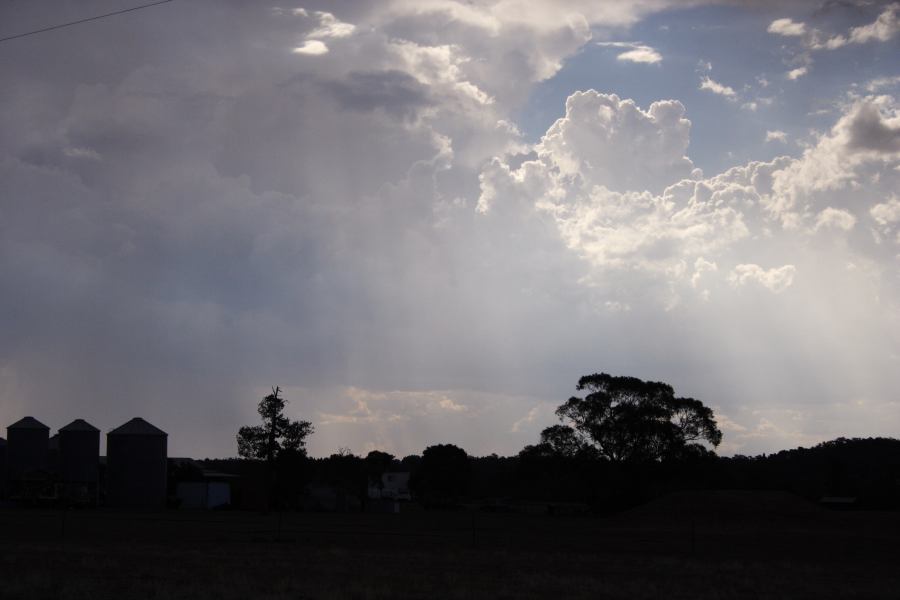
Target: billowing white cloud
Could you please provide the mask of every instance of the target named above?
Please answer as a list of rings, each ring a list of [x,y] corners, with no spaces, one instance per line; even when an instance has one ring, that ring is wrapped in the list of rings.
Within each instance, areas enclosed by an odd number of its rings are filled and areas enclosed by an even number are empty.
[[[636,42],[598,42],[597,45],[625,49],[617,55],[617,60],[629,62],[648,64],[655,64],[661,62],[663,57],[658,51],[650,46]]]
[[[791,70],[785,73],[785,77],[789,80],[796,80],[808,74],[809,69],[805,65]]]
[[[895,197],[886,202],[874,205],[870,210],[871,216],[881,225],[891,225],[896,223],[900,223],[900,201]]]
[[[660,190],[667,184],[692,174],[694,165],[685,155],[689,140],[690,122],[685,116],[684,106],[678,101],[656,101],[645,111],[629,99],[621,99],[614,94],[604,94],[591,90],[573,94],[566,100],[566,115],[551,126],[535,149],[543,161],[559,171],[562,176],[581,176],[586,186],[601,185],[613,191],[638,190]]]
[[[313,56],[325,54],[329,51],[328,46],[323,42],[319,40],[305,40],[302,45],[294,48],[292,52],[296,54],[313,55]]]
[[[315,13],[319,20],[319,25],[307,34],[307,38],[312,39],[323,38],[343,38],[352,35],[356,27],[352,24],[343,22],[337,19],[333,14],[327,12],[319,11]]]
[[[900,18],[897,17],[900,12],[900,4],[896,3],[892,3],[881,13],[873,23],[853,28],[849,31],[848,39],[850,43],[866,43],[872,41],[885,42],[893,38],[900,30]]]
[[[704,77],[701,82],[699,89],[703,90],[707,90],[715,94],[724,96],[730,98],[734,98],[736,94],[735,90],[729,86],[720,83],[708,77]]]
[[[792,265],[786,265],[775,268],[766,269],[755,264],[740,264],[734,267],[729,277],[729,282],[735,286],[742,286],[751,283],[756,283],[776,293],[782,292],[791,286],[797,269]]]
[[[863,98],[852,104],[829,132],[821,136],[816,144],[804,151],[804,155],[773,175],[773,193],[767,200],[768,208],[786,223],[794,225],[810,218],[809,212],[826,193],[834,191],[852,192],[855,197],[866,185],[876,190],[888,189],[898,176],[889,166],[897,162],[900,150],[900,120],[894,100],[883,95]]]
[[[662,61],[662,55],[657,51],[651,47],[647,46],[638,46],[630,50],[624,52],[618,55],[616,59],[624,61],[647,64],[655,64]]]
[[[767,32],[784,36],[803,36],[806,32],[806,25],[801,22],[795,22],[789,18],[782,18],[772,21],[768,27]]]
[[[846,231],[853,229],[857,220],[853,214],[846,210],[827,207],[818,214],[815,221],[814,230],[827,229],[836,229]]]

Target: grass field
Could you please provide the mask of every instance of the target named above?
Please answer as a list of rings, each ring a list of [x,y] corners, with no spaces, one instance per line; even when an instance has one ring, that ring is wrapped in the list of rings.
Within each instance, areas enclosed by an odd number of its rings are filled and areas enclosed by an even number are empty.
[[[0,510],[0,598],[120,599],[125,598],[295,599],[309,598],[900,598],[900,513],[831,513],[785,494],[724,492],[674,495],[611,518],[468,512],[423,512],[395,515],[206,513],[172,512],[138,514],[103,511]]]

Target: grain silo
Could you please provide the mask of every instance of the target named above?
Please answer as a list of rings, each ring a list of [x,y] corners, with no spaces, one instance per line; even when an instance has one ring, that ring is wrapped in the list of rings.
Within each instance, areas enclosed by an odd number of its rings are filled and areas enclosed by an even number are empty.
[[[143,508],[164,508],[166,499],[167,487],[167,434],[141,418],[135,418],[109,432],[107,436],[107,468],[106,472],[107,504],[114,507]]]
[[[57,480],[59,469],[59,435],[58,433],[51,436],[48,441],[48,472],[53,480]]]
[[[7,490],[10,497],[17,500],[34,501],[44,492],[44,488],[50,481],[48,470],[49,454],[49,428],[32,417],[28,416],[7,427],[7,467],[8,471]]]
[[[7,443],[4,438],[0,437],[0,499],[4,499],[6,496],[6,489],[7,467],[6,457],[7,451]]]
[[[45,425],[32,417],[28,416],[7,427],[7,456],[10,480],[15,481],[29,478],[39,474],[45,474],[48,468],[49,428]]]
[[[77,419],[59,430],[59,478],[63,486],[63,493],[66,500],[71,503],[82,505],[96,504],[98,496],[100,430],[82,419]]]

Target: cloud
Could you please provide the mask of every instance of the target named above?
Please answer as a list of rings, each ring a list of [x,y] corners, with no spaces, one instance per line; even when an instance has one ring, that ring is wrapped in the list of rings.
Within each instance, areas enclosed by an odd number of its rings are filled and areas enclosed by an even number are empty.
[[[837,50],[850,44],[863,44],[871,42],[886,42],[893,38],[900,29],[900,20],[898,16],[900,12],[900,3],[892,3],[881,12],[872,23],[852,28],[845,34],[838,34],[830,35],[816,28],[810,28],[801,22],[795,22],[789,18],[782,18],[772,21],[767,29],[768,33],[784,36],[800,38],[805,51]]]
[[[856,107],[851,119],[845,123],[844,130],[848,147],[853,149],[888,154],[894,154],[900,152],[900,112],[888,108],[889,98],[884,97],[865,102],[860,102]]]
[[[572,94],[566,101],[566,114],[548,129],[536,149],[544,164],[551,164],[565,175],[579,174],[587,185],[602,185],[610,190],[661,189],[664,185],[690,175],[695,167],[685,154],[689,141],[690,121],[686,119],[684,106],[678,101],[660,101],[652,103],[647,110],[640,109],[631,99],[621,99],[614,94],[605,94],[591,90]]]
[[[787,143],[787,135],[784,131],[778,130],[771,130],[766,131],[765,142],[777,141],[783,143]]]
[[[332,13],[320,11],[314,13],[319,22],[317,27],[306,34],[306,40],[299,46],[294,48],[292,52],[298,54],[316,56],[325,54],[329,52],[329,47],[320,38],[345,38],[352,35],[356,29],[353,24],[340,21]],[[293,16],[309,17],[309,13],[305,9],[299,8],[292,11]]]
[[[648,46],[640,46],[622,53],[618,55],[617,59],[630,62],[649,64],[655,64],[662,61],[662,55],[654,49]]]
[[[376,449],[402,456],[412,448],[419,450],[436,443],[456,443],[474,455],[483,455],[498,451],[508,455],[514,454],[538,435],[548,420],[554,419],[553,411],[556,405],[539,401],[527,396],[512,396],[463,390],[393,390],[381,391],[350,386],[321,390],[291,388],[285,389],[285,396],[313,410],[318,432],[309,439],[309,449],[314,454],[326,454],[343,445],[358,453]],[[326,394],[329,402],[316,401],[315,396]],[[522,417],[522,408],[532,406]],[[497,436],[499,430],[506,435]]]
[[[694,272],[691,278],[691,283],[692,287],[697,288],[699,285],[704,273],[712,273],[718,271],[718,266],[715,262],[707,261],[702,257],[698,257],[694,264]]]
[[[888,398],[895,390],[898,322],[896,100],[869,96],[840,106],[832,129],[813,136],[800,155],[751,162],[704,176],[690,159],[691,121],[708,117],[673,99],[644,103],[597,91],[572,93],[560,118],[533,144],[515,123],[525,99],[598,31],[631,25],[661,3],[608,2],[542,3],[435,2],[335,3],[332,23],[354,24],[352,35],[306,38],[324,23],[314,11],[292,15],[239,3],[221,5],[228,35],[184,36],[164,20],[122,24],[100,42],[90,29],[71,28],[65,39],[43,38],[17,60],[0,63],[5,88],[0,97],[0,272],[5,329],[0,344],[0,421],[35,413],[54,427],[80,416],[108,429],[139,413],[169,432],[171,451],[183,455],[233,455],[236,427],[258,422],[255,405],[273,383],[286,390],[290,417],[313,419],[318,428],[309,445],[314,455],[377,446],[401,455],[443,440],[473,451],[513,454],[553,421],[552,409],[569,395],[579,375],[601,370],[672,382],[679,391],[718,405],[750,432],[763,417],[781,430],[813,437],[832,431],[816,422],[816,407],[851,397]],[[832,410],[850,430],[871,431],[896,424],[896,417],[842,406]],[[786,396],[807,419],[792,429],[777,413],[752,416],[739,408]],[[785,264],[797,273],[783,294],[763,287]],[[319,60],[291,55],[291,49],[316,40],[330,49]],[[758,436],[737,442],[770,452],[790,438]],[[185,14],[184,28],[203,27],[201,12]],[[41,17],[39,3],[23,5],[31,19]],[[126,44],[132,51],[96,53]]]
[[[896,223],[900,223],[900,201],[896,198],[892,198],[888,202],[876,204],[869,210],[872,217],[879,225],[892,225]]]
[[[848,37],[850,43],[855,43],[860,44],[872,41],[886,42],[894,37],[900,30],[900,19],[897,18],[900,13],[900,4],[896,3],[892,3],[880,14],[874,22],[867,25],[856,27],[850,30]]]
[[[343,22],[337,19],[332,13],[320,11],[315,13],[319,20],[319,25],[307,34],[307,39],[328,38],[343,38],[352,35],[355,31],[355,25]]]
[[[886,42],[892,39],[900,29],[900,3],[894,2],[887,6],[872,23],[852,28],[845,34],[828,34],[816,28],[811,28],[800,22],[796,22],[789,18],[780,18],[771,22],[767,30],[771,34],[798,38],[803,50],[797,54],[791,62],[802,64],[784,74],[788,80],[795,80],[807,74],[813,62],[812,53],[820,51],[833,51],[852,44],[863,44],[871,42]]]
[[[765,269],[755,264],[738,264],[729,275],[729,282],[735,286],[743,286],[749,283],[756,283],[776,293],[781,293],[792,285],[796,270],[793,265],[786,265],[777,268]]]
[[[880,77],[870,80],[865,86],[865,88],[870,94],[875,93],[885,88],[894,87],[900,85],[900,75],[889,77]]]
[[[782,18],[772,21],[768,27],[767,32],[784,36],[803,36],[806,32],[806,27],[804,23],[800,22],[795,22],[789,18]]]
[[[817,231],[821,229],[834,229],[846,231],[852,230],[857,221],[856,217],[847,210],[837,209],[831,207],[827,207],[819,213],[816,219],[814,230]]]
[[[886,42],[893,38],[900,30],[900,3],[892,3],[881,12],[872,23],[851,28],[846,34],[828,35],[820,30],[807,28],[803,23],[794,22],[788,18],[783,18],[773,21],[767,29],[771,33],[786,36],[802,37],[805,48],[812,50],[835,50],[850,44],[863,44],[871,42]]]
[[[808,74],[809,69],[805,65],[791,70],[785,73],[786,79],[791,80],[796,80]]]
[[[786,223],[796,224],[810,218],[808,213],[817,200],[828,192],[857,189],[867,185],[882,192],[896,177],[887,166],[897,161],[900,139],[896,103],[884,96],[870,96],[859,100],[850,105],[829,132],[821,136],[815,145],[805,150],[804,155],[773,175],[773,193],[767,201],[769,209]],[[882,171],[877,177],[871,172],[873,168]]]
[[[720,83],[713,80],[709,77],[704,77],[701,81],[700,90],[707,90],[715,94],[724,96],[730,98],[734,98],[736,94],[735,90],[729,86]]]
[[[655,64],[661,62],[663,57],[656,49],[638,42],[597,42],[597,46],[603,46],[621,48],[628,48],[616,56],[618,60],[637,63],[650,64]]]
[[[767,268],[745,258],[747,249],[764,242],[806,246],[802,232],[852,232],[858,220],[858,208],[837,195],[882,161],[880,151],[891,150],[883,140],[893,114],[883,100],[868,98],[850,107],[838,123],[799,159],[781,157],[767,163],[755,162],[706,179],[683,170],[680,181],[673,172],[652,187],[653,157],[661,149],[642,145],[647,135],[610,136],[606,124],[620,121],[619,109],[636,109],[617,98],[591,91],[570,96],[566,116],[550,129],[537,148],[537,158],[513,168],[497,159],[482,171],[480,209],[485,215],[509,215],[531,210],[551,216],[565,245],[592,267],[584,280],[605,293],[623,294],[606,302],[625,305],[636,290],[670,308],[683,300],[689,286],[708,300],[718,289],[714,279],[706,280],[722,266],[733,288],[754,282],[776,293],[791,287],[798,264]],[[623,156],[640,156],[642,177],[626,178],[625,166],[598,171],[597,164],[608,165],[604,153],[613,149]],[[880,168],[884,178],[891,172],[889,162]],[[662,129],[654,134],[665,140],[670,134]],[[778,132],[770,132],[769,139],[782,139]],[[862,131],[880,133],[862,136]]]
[[[296,54],[301,54],[314,56],[326,54],[329,50],[328,46],[324,43],[318,40],[307,40],[300,46],[294,48],[292,52]]]

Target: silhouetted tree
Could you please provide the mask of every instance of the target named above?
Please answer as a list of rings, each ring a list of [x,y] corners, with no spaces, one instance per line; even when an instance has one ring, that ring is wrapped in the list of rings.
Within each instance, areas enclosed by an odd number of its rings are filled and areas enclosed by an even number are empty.
[[[281,391],[279,387],[274,387],[272,393],[261,400],[257,408],[264,424],[260,426],[242,426],[237,434],[238,452],[242,458],[265,459],[270,465],[283,454],[289,452],[305,456],[305,440],[315,429],[309,421],[292,421],[283,415],[286,402],[280,395]]]
[[[238,451],[240,457],[266,461],[268,485],[268,506],[272,507],[277,497],[282,503],[295,501],[301,492],[306,460],[305,440],[315,430],[309,421],[292,421],[283,415],[286,402],[280,395],[281,391],[279,387],[274,387],[272,392],[261,400],[257,408],[264,424],[258,426],[245,426],[240,428],[237,435]]]
[[[472,471],[469,457],[463,449],[451,444],[439,444],[425,448],[419,467],[411,477],[410,486],[415,493],[425,502],[433,504],[443,504],[452,503],[467,493],[471,481]]]
[[[367,494],[367,479],[366,470],[367,466],[364,459],[355,455],[347,448],[343,448],[326,458],[318,460],[320,471],[319,476],[320,480],[363,502]]]
[[[576,388],[590,392],[583,398],[573,397],[557,409],[556,413],[563,424],[546,428],[541,435],[541,444],[530,449],[530,453],[565,456],[595,452],[599,456],[615,463],[654,461],[692,457],[706,452],[700,442],[706,442],[715,447],[721,442],[722,434],[718,428],[711,410],[696,399],[675,397],[672,386],[661,382],[644,381],[631,377],[619,377],[602,373],[581,377]]]
[[[373,450],[368,453],[364,459],[368,478],[369,485],[376,485],[379,489],[383,487],[382,479],[382,475],[390,469],[395,459],[393,455],[381,451]]]

